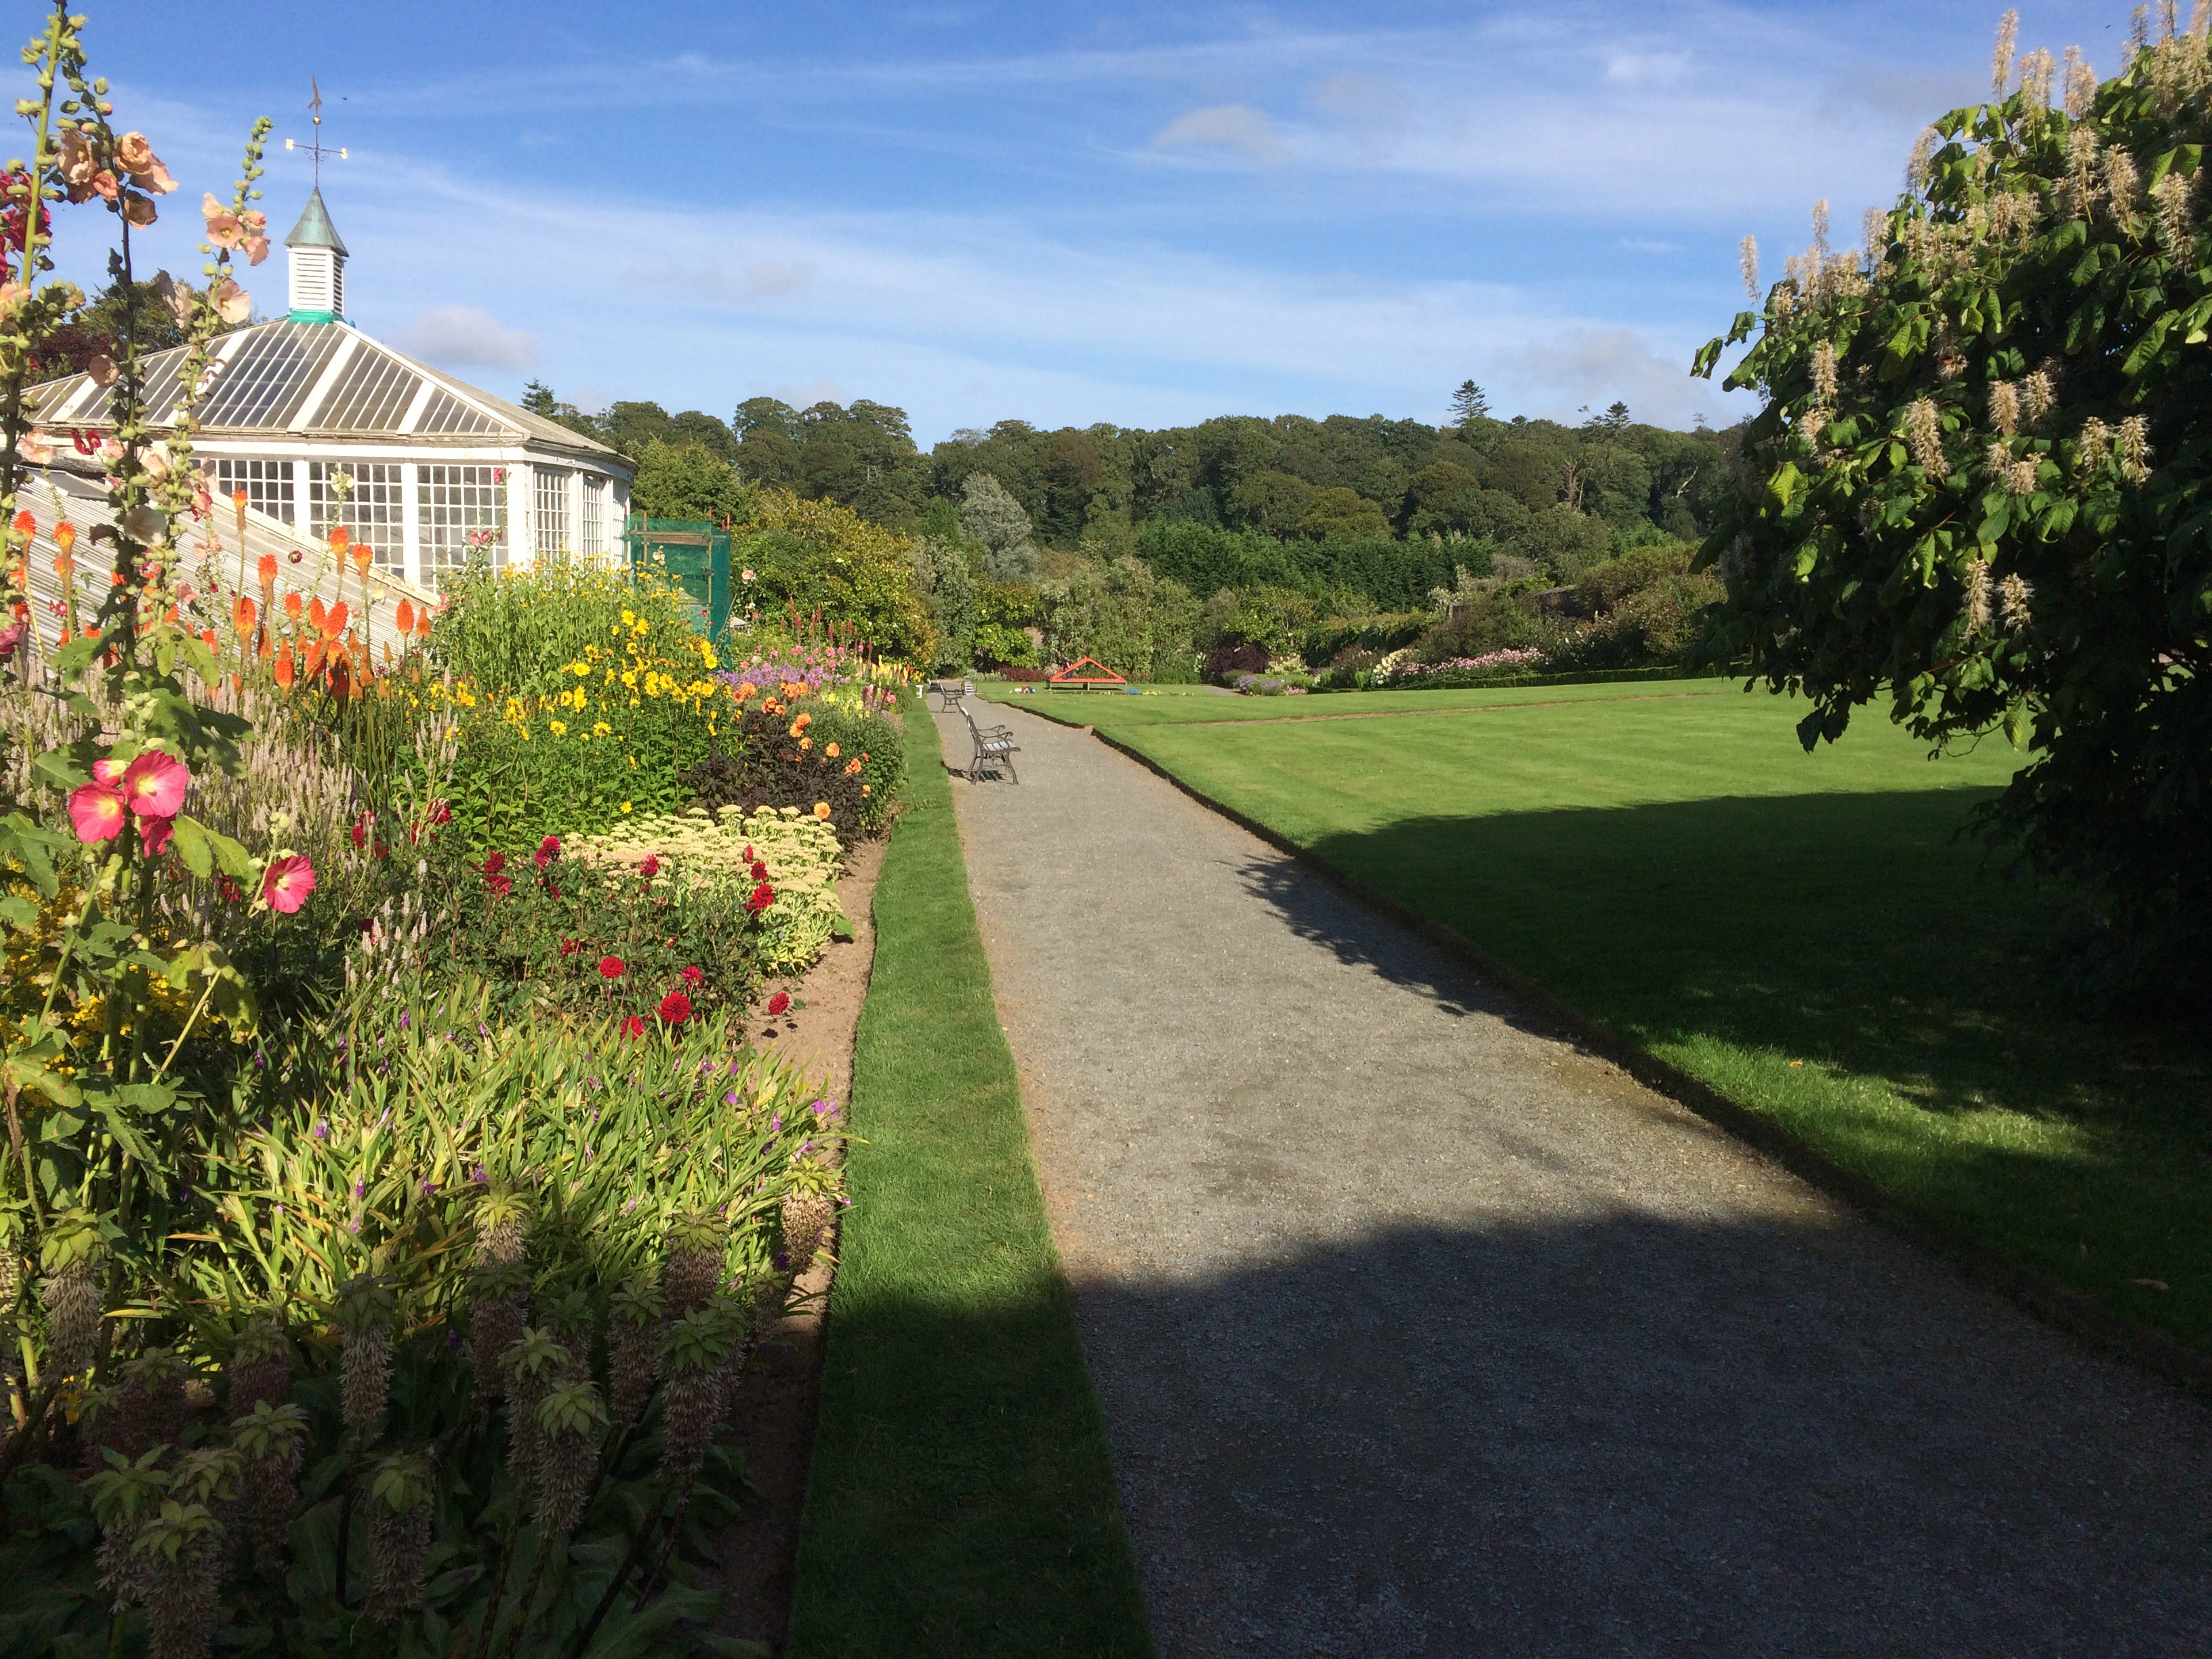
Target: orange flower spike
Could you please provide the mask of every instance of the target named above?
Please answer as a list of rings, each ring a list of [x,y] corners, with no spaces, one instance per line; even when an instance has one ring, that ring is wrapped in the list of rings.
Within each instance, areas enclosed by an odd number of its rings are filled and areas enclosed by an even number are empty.
[[[256,625],[258,612],[254,601],[250,598],[241,595],[234,601],[234,621],[236,630],[242,636],[251,633]]]
[[[211,651],[219,648],[219,635],[214,629],[209,629],[202,631],[200,637]]]
[[[417,613],[416,633],[418,638],[427,639],[430,635],[432,628],[432,615],[427,609]]]
[[[398,630],[404,636],[413,632],[415,616],[414,608],[409,600],[401,599],[396,612],[395,621]]]
[[[341,555],[345,553],[350,544],[350,534],[345,527],[339,526],[332,528],[329,533],[329,542],[333,550]]]
[[[317,625],[326,639],[335,640],[344,631],[349,616],[348,605],[339,602],[325,612],[318,622]]]
[[[283,605],[287,617],[295,623],[299,620],[302,608],[302,600],[296,590],[286,594]]]
[[[309,623],[319,631],[323,631],[325,615],[325,609],[318,594],[310,599],[307,609]]]
[[[365,579],[370,572],[374,556],[372,547],[367,544],[358,544],[352,550],[352,559],[360,575]]]
[[[12,527],[17,535],[27,539],[35,534],[36,519],[27,509],[17,512],[12,521]]]
[[[179,620],[179,608],[173,605],[167,608],[162,617],[163,623],[174,625]]]
[[[310,642],[306,650],[303,665],[305,675],[312,681],[321,671],[328,648],[325,641],[319,640]]]
[[[274,554],[265,553],[259,557],[257,568],[260,582],[265,587],[274,584],[280,567]]]
[[[53,562],[53,568],[57,576],[66,582],[73,575],[74,563],[73,559],[69,552],[65,550],[56,554]]]
[[[231,498],[234,507],[242,516],[249,503],[249,495],[246,489],[240,489],[234,491]]]
[[[77,532],[74,525],[65,521],[56,525],[52,538],[64,557],[71,553]]]
[[[280,689],[289,690],[294,683],[295,672],[290,647],[289,644],[276,657],[273,677]]]

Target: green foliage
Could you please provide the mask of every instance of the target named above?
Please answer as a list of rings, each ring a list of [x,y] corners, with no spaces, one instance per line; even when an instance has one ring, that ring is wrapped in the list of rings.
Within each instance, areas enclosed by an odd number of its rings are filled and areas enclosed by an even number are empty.
[[[781,620],[810,617],[816,611],[848,629],[881,656],[920,664],[934,660],[935,643],[927,606],[917,589],[911,538],[867,521],[854,510],[829,501],[803,500],[783,489],[760,490],[732,533],[732,562],[755,575],[744,586],[749,616],[773,626]]]
[[[435,614],[431,638],[432,655],[441,667],[488,693],[512,693],[532,696],[567,689],[574,682],[565,667],[593,646],[604,647],[629,635],[639,617],[665,635],[688,635],[696,607],[681,590],[647,574],[635,578],[579,560],[546,556],[526,568],[495,572],[474,565],[447,582],[447,604]]]
[[[1195,649],[1192,638],[1199,608],[1188,590],[1176,581],[1156,577],[1145,562],[1124,556],[1105,565],[1083,562],[1067,580],[1046,584],[1047,635],[1055,653],[1064,660],[1089,656],[1134,679],[1156,679],[1165,674],[1188,676]]]
[[[926,534],[912,549],[916,586],[929,614],[936,644],[932,662],[927,665],[932,672],[951,672],[964,669],[975,660],[980,589],[969,547],[956,533],[952,538]]]
[[[631,511],[653,518],[726,522],[745,516],[751,493],[732,465],[697,442],[667,442],[657,439],[646,443],[638,455],[638,469],[632,489]]]
[[[1887,694],[1893,719],[1941,746],[2002,732],[2034,757],[1982,821],[1988,830],[2087,892],[2110,929],[2106,963],[2117,972],[2206,959],[2212,939],[2212,701],[2204,672],[2212,621],[2212,399],[2201,361],[2212,317],[2212,240],[2191,214],[2208,124],[2206,42],[2186,33],[2148,46],[2115,80],[2067,88],[2070,114],[2046,107],[2047,86],[1942,118],[1913,188],[1877,223],[1872,248],[1839,258],[1817,246],[1698,361],[1708,373],[1729,342],[1760,336],[1728,383],[1760,388],[1767,405],[1744,436],[1744,465],[1705,548],[1729,589],[1713,653],[1813,700],[1799,733],[1807,745],[1842,735],[1854,707]]]

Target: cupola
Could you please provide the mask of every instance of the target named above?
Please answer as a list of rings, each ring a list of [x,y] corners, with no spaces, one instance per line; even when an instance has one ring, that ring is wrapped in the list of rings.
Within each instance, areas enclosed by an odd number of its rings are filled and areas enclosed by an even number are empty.
[[[322,324],[343,319],[345,306],[343,270],[349,252],[335,229],[317,185],[297,222],[285,239],[289,266],[289,321]]]

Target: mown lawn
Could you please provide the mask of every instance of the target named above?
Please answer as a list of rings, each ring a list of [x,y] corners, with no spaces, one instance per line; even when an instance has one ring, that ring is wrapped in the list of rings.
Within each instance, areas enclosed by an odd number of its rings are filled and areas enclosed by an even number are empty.
[[[908,798],[875,890],[876,957],[856,1041],[848,1211],[830,1310],[822,1398],[800,1543],[788,1653],[799,1659],[961,1654],[1138,1659],[1151,1653],[1134,1562],[1124,1532],[1101,1412],[1086,1372],[1030,1151],[1014,1066],[999,1024],[935,732],[911,697],[906,719],[915,751]]]
[[[1190,725],[1152,714],[1170,699],[1083,699],[1086,718],[1183,778],[1419,909],[1451,925],[1563,999],[1787,1129],[1923,1216],[2091,1294],[2204,1353],[2212,1350],[2212,1044],[2201,1036],[2093,1017],[2063,988],[2054,945],[2063,927],[2055,896],[1983,871],[1981,843],[1960,833],[1972,805],[2002,785],[2019,759],[2000,743],[1936,762],[1876,714],[1863,712],[1841,744],[1806,756],[1791,731],[1802,705],[1705,683],[1671,696],[1651,686],[1540,688],[1542,704],[1403,719],[1313,721],[1285,715],[1378,708],[1380,696],[1269,700],[1234,725]]]
[[[1476,708],[1532,705],[1634,696],[1674,698],[1737,693],[1735,685],[1721,678],[1601,684],[1561,684],[1478,689],[1316,693],[1296,696],[1256,697],[1226,695],[1208,687],[1185,685],[1140,688],[1141,696],[1125,692],[1020,691],[1001,683],[979,683],[978,697],[1018,708],[1030,708],[1057,719],[1119,731],[1125,727],[1247,720],[1342,719],[1384,714],[1443,714]]]

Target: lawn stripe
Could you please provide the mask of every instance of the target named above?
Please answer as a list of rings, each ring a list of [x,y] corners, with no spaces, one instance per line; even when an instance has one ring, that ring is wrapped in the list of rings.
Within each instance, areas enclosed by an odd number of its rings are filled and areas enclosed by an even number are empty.
[[[1013,1061],[1000,1026],[933,724],[909,698],[908,727],[915,745],[909,794],[875,890],[876,957],[856,1042],[848,1212],[830,1310],[820,1417],[802,1530],[789,1652],[795,1656],[1059,1655],[1136,1659],[1152,1651],[1113,1476],[1103,1417],[1088,1376],[1032,1161]]]

